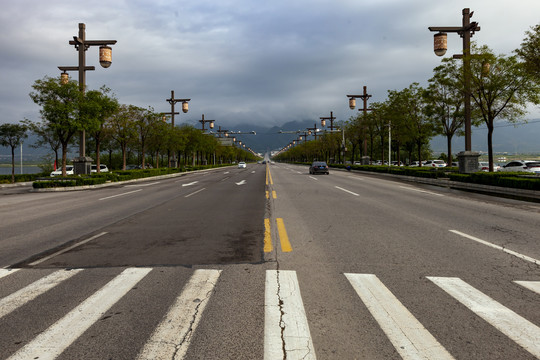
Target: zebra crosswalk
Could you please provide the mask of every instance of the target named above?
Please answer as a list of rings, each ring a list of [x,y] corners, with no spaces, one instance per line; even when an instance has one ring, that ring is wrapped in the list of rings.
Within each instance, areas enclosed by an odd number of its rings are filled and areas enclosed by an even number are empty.
[[[131,290],[141,285],[154,268],[125,268],[79,304],[62,315],[43,331],[38,332],[35,337],[21,344],[11,353],[0,352],[0,358],[13,359],[54,359],[61,356],[69,347],[84,337],[88,329],[102,318],[116,303],[129,296]],[[317,343],[313,341],[309,323],[309,314],[305,311],[301,290],[302,285],[298,280],[295,270],[266,270],[264,288],[264,313],[260,313],[264,321],[264,359],[317,359]],[[200,322],[212,322],[211,316],[205,317],[205,309],[210,302],[224,270],[198,269],[193,272],[154,329],[150,329],[146,341],[138,345],[136,359],[185,359]],[[347,281],[400,356],[405,359],[455,359],[453,355],[428,331],[375,274],[344,273]],[[540,327],[483,293],[460,278],[427,276],[427,280],[441,289],[447,294],[535,357],[540,358]],[[0,320],[56,288],[65,286],[76,276],[93,269],[72,269],[54,271],[6,295],[0,298]],[[525,291],[530,291],[533,296],[540,293],[540,282],[530,281],[514,281]],[[0,269],[0,291],[6,280],[15,273],[33,272],[31,269]]]

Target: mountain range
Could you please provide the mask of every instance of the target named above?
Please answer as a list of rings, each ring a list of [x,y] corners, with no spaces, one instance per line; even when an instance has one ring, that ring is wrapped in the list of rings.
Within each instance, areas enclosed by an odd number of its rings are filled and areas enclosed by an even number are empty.
[[[257,152],[262,153],[272,150],[277,150],[285,146],[298,137],[297,131],[305,131],[315,125],[320,128],[320,123],[310,120],[285,122],[282,126],[267,127],[254,124],[242,124],[228,127],[230,131],[247,133],[255,131],[257,135],[247,134],[233,135]],[[536,119],[516,126],[504,122],[496,125],[493,135],[493,151],[497,153],[518,154],[540,154],[540,119]],[[42,148],[35,149],[28,146],[37,140],[33,135],[24,141],[23,152],[23,161],[37,160],[46,155],[48,149]],[[472,129],[472,151],[487,152],[487,129],[482,127]],[[434,153],[447,152],[446,138],[442,136],[436,136],[430,142],[431,148]],[[452,146],[454,154],[464,150],[464,137],[453,137]],[[0,162],[11,162],[10,149],[6,147],[0,147]],[[20,159],[20,150],[16,148],[16,158]],[[71,156],[76,156],[78,150],[73,148]]]

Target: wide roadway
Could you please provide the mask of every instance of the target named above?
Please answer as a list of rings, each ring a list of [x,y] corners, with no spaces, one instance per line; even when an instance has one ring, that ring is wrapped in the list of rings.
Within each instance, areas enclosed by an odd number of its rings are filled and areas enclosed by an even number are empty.
[[[539,205],[432,187],[419,186],[367,174],[333,171],[328,175],[309,175],[306,166],[249,164],[247,169],[225,168],[168,179],[152,180],[93,190],[59,193],[4,193],[0,199],[0,267],[6,267],[0,281],[0,358],[58,353],[59,358],[114,359],[149,358],[149,344],[175,344],[165,356],[176,353],[188,359],[247,359],[286,358],[353,359],[445,358],[472,359],[533,359],[539,356],[540,295],[537,290],[540,272],[535,260],[540,258]],[[72,311],[84,313],[83,320],[92,318],[85,310],[85,303],[94,304],[113,302],[98,311],[86,326]],[[176,319],[181,319],[168,331],[157,331]],[[73,339],[61,344],[67,331]],[[181,333],[181,338],[168,338],[171,333]],[[119,293],[120,284],[126,284],[125,292]],[[54,275],[66,277],[55,281]]]

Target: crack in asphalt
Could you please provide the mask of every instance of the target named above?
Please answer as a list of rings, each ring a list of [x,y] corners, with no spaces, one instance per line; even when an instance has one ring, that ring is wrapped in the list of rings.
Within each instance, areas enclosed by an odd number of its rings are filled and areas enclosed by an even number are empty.
[[[199,301],[196,307],[195,306],[195,311],[191,320],[190,325],[186,333],[178,344],[172,344],[176,347],[172,357],[173,360],[176,359],[177,354],[180,350],[185,342],[190,339],[193,333],[193,326],[196,320],[199,313],[199,309],[202,304],[207,301],[215,290],[215,286],[211,290],[207,292],[206,296],[202,299],[197,299],[193,301]],[[206,282],[210,282],[207,279]]]

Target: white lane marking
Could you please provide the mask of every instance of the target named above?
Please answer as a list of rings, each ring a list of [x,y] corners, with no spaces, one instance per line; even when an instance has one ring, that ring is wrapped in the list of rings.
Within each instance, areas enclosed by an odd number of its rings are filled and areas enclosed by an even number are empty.
[[[540,265],[540,260],[538,260],[533,258],[508,249],[498,245],[485,241],[467,234],[461,232],[456,230],[448,230],[451,232],[461,236],[477,242],[488,246],[512,255],[524,260],[531,262],[535,264]]]
[[[308,177],[314,180],[317,180],[318,182],[318,179],[312,176],[310,176]]]
[[[194,185],[198,183],[198,181],[194,181],[194,182],[183,184],[182,183],[182,187],[190,186]]]
[[[128,268],[83,302],[65,316],[39,335],[9,358],[10,360],[21,359],[37,359],[44,360],[56,358],[94,323],[111,307],[153,269],[149,268]]]
[[[346,177],[358,180],[362,180],[362,181],[366,180],[365,178],[357,176],[348,176]]]
[[[229,174],[231,172],[227,171],[222,174]]]
[[[290,360],[303,359],[316,359],[315,353],[303,304],[299,286],[295,271],[273,270],[266,270],[265,299],[265,324],[264,347],[264,360],[282,359],[286,358]]]
[[[403,359],[454,359],[447,351],[423,326],[376,276],[372,274],[359,274],[345,273],[345,275],[370,312],[394,346]]]
[[[356,196],[359,196],[359,194],[353,192],[337,186],[334,187],[336,188],[343,191]]]
[[[0,300],[0,318],[1,318],[39,296],[40,295],[53,288],[57,285],[75,275],[83,269],[75,269],[73,270],[60,270],[48,275]]]
[[[256,171],[251,171],[252,174],[256,173],[254,172]]]
[[[123,187],[142,187],[151,186],[162,183],[158,181],[158,182],[147,183],[143,184],[134,184],[126,185]]]
[[[246,184],[246,180],[242,180],[239,182],[235,184],[237,185],[242,185]]]
[[[97,234],[85,240],[68,247],[50,255],[43,258],[36,260],[28,265],[33,266],[43,262],[63,253],[64,253],[95,239],[104,235],[108,233],[107,232],[103,232],[98,234]]]
[[[437,196],[443,196],[445,195],[441,194],[429,191],[419,189],[411,187],[405,186],[398,186],[401,188],[418,192],[429,194]]]
[[[21,269],[5,269],[10,266],[9,265],[4,268],[0,269],[0,278],[2,278],[9,275],[14,273],[20,270]]]
[[[200,189],[196,191],[185,196],[186,198],[196,194],[204,190],[205,190],[205,188],[201,188],[203,189]]]
[[[535,356],[540,358],[540,328],[511,310],[502,305],[465,282],[458,278],[432,277],[426,277],[468,308],[528,351]]]
[[[540,294],[540,281],[513,281],[516,283],[538,294]]]
[[[137,359],[183,359],[188,349],[192,337],[201,318],[205,307],[208,302],[222,270],[196,270],[189,282],[184,288],[181,294],[170,308],[167,314],[155,330],[150,339],[145,345]]]
[[[141,191],[143,190],[141,189],[137,189],[139,190],[130,191],[125,193],[109,196],[107,197],[101,198],[98,200],[104,200],[114,198],[121,196],[127,195]]]

